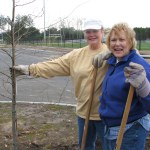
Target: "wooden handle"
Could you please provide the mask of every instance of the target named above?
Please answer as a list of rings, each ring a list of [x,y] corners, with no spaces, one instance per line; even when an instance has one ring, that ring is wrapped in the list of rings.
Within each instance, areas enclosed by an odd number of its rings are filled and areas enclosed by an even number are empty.
[[[116,145],[116,150],[120,150],[121,146],[124,133],[124,131],[128,117],[132,101],[134,92],[134,88],[131,84],[130,87],[127,100],[123,116],[121,124],[119,133],[117,138]]]
[[[88,108],[87,109],[85,121],[83,135],[82,139],[81,150],[84,150],[86,141],[87,134],[88,128],[89,118],[92,104],[94,92],[95,84],[97,73],[97,68],[94,68],[93,73],[93,81],[91,85],[90,96],[88,104]]]

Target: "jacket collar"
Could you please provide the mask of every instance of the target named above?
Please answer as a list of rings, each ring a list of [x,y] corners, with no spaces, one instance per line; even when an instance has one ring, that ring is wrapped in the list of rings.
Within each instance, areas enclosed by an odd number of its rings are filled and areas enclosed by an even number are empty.
[[[129,54],[124,56],[120,62],[127,62],[129,60],[135,55],[136,51],[137,50],[132,49],[134,50],[131,50]],[[107,62],[108,62],[108,64],[112,65],[116,64],[117,60],[117,59],[113,54],[113,56],[109,58]]]

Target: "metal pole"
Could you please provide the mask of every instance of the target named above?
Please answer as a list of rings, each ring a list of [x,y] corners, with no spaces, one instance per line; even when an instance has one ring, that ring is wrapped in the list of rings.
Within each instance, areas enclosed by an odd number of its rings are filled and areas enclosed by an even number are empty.
[[[43,0],[43,7],[44,19],[44,44],[46,42],[46,38],[45,25],[45,0]]]

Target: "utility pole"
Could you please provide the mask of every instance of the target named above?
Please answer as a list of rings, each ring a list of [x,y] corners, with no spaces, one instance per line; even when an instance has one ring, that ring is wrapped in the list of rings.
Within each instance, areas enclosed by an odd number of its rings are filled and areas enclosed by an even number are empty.
[[[46,37],[45,24],[45,0],[43,0],[43,7],[44,19],[44,43],[46,43]]]

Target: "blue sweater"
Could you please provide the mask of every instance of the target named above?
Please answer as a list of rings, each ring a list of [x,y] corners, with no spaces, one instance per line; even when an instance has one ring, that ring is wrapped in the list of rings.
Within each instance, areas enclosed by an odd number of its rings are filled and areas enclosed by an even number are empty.
[[[135,50],[131,50],[131,52],[126,56],[121,61],[116,64],[116,57],[114,57],[114,56],[109,59],[108,60],[109,67],[103,82],[102,89],[102,94],[100,98],[100,102],[101,104],[99,108],[99,112],[102,119],[106,125],[110,127],[115,126],[119,126],[121,123],[122,118],[127,98],[129,90],[130,85],[129,83],[125,83],[124,68],[129,65],[130,62],[134,62],[142,65],[145,69],[147,76],[147,78],[150,82],[150,64],[139,55],[137,54]],[[137,95],[136,90],[135,90],[129,114],[127,123],[133,122],[134,121],[144,116],[148,113],[150,113],[150,94],[147,96],[143,98]]]

